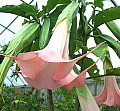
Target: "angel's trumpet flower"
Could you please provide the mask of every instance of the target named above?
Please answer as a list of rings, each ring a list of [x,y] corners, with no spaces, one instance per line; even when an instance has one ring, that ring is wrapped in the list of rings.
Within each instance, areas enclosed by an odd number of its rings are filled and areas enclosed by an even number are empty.
[[[82,87],[85,83],[85,75],[88,69],[92,67],[92,66],[87,69],[81,74],[79,76],[72,71],[72,69],[74,65],[77,61],[81,59],[93,51],[101,45],[102,43],[87,53],[79,57],[72,60],[68,60],[68,45],[69,37],[68,26],[68,22],[66,18],[59,23],[57,25],[54,30],[54,32],[47,46],[42,50],[31,52],[23,53],[19,53],[17,57],[9,56],[8,57],[15,59],[22,72],[21,73],[27,83],[36,88],[39,89],[47,88],[48,89],[54,89],[58,88],[64,85],[69,92],[72,88],[73,87]]]
[[[78,97],[82,110],[83,111],[100,111],[100,110],[93,96],[89,90],[87,86],[88,85],[85,85],[86,89],[86,95],[87,97],[86,98],[82,96],[79,92],[80,91],[76,89],[77,91]]]
[[[117,84],[115,76],[105,76],[104,79],[104,86],[102,92],[96,97],[95,98],[96,102],[100,104],[102,104],[106,106],[107,104],[107,106],[120,105],[120,90]],[[109,57],[106,57],[104,61],[104,65],[103,63],[104,69],[105,74],[107,69],[112,69],[113,68],[112,63]]]
[[[19,53],[17,57],[10,56],[6,56],[15,59],[19,67],[20,67],[22,76],[23,76],[27,83],[34,87],[38,89],[45,89],[43,88],[52,89],[50,90],[58,88],[64,85],[69,92],[72,88],[73,87],[82,87],[85,83],[86,78],[85,76],[86,73],[93,65],[85,70],[82,74],[78,75],[73,72],[73,67],[76,62],[95,50],[95,49],[99,47],[102,43],[98,45],[98,46],[87,53],[79,57],[72,60],[69,60],[68,57],[68,52],[69,36],[72,23],[72,19],[77,13],[78,7],[79,9],[79,4],[73,1],[65,8],[59,16],[51,38],[47,46],[43,49],[38,51],[23,53]]]
[[[100,104],[102,104],[106,106],[106,105],[109,106],[120,105],[120,90],[117,84],[115,76],[106,76],[104,80],[104,86],[103,90],[99,95],[95,97],[96,102]]]

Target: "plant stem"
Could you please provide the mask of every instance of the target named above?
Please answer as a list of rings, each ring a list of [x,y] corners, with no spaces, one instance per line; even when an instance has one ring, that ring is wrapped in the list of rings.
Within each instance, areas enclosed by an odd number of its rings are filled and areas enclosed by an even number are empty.
[[[78,99],[78,95],[76,98],[75,104],[74,111],[80,111],[79,108],[80,108],[80,104]]]
[[[86,29],[87,31],[86,27],[86,23],[82,10],[83,6],[82,5],[80,10],[79,8],[80,18],[80,24],[82,27],[82,33],[83,41],[82,41],[84,46],[87,46],[87,42]],[[75,103],[75,106],[74,111],[80,111],[80,104],[77,96]],[[86,63],[84,58],[83,57],[82,62],[81,70],[82,72],[85,68]],[[82,54],[85,54],[87,51],[86,50],[82,50]]]
[[[99,75],[99,76],[89,77],[85,79],[93,79],[93,78],[104,77],[104,76],[117,76],[116,74],[105,74],[105,75]],[[118,76],[119,76],[119,75]]]
[[[48,111],[54,111],[54,106],[52,96],[52,90],[47,89],[48,101]]]

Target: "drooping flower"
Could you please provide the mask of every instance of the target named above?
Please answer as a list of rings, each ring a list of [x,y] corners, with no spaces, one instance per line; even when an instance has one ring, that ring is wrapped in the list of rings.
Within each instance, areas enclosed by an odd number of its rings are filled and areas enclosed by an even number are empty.
[[[86,98],[84,97],[77,91],[78,98],[82,109],[82,111],[100,111],[100,110],[93,96],[89,90],[87,86],[88,85],[85,85],[86,89],[86,95],[87,97]]]
[[[106,106],[106,105],[109,106],[120,105],[120,90],[117,84],[115,76],[106,76],[104,79],[104,86],[103,90],[99,95],[95,97],[96,102],[100,104],[102,104]]]
[[[44,88],[51,89],[55,89],[60,87],[64,85],[69,92],[72,88],[73,87],[82,87],[85,83],[86,78],[85,80],[86,73],[93,65],[85,70],[79,75],[75,74],[72,69],[74,65],[77,61],[81,59],[93,51],[101,45],[102,43],[98,45],[98,46],[87,53],[79,57],[72,60],[68,60],[68,47],[69,39],[68,22],[66,18],[59,23],[58,23],[54,30],[54,32],[47,46],[42,50],[31,52],[23,53],[19,53],[17,57],[9,56],[8,57],[15,59],[22,72],[21,73],[26,82],[32,86],[38,89],[46,89]]]
[[[85,54],[79,57],[72,60],[69,60],[68,57],[68,52],[69,36],[72,23],[72,20],[77,13],[79,7],[79,3],[73,1],[65,8],[59,16],[55,26],[54,31],[50,40],[47,46],[42,50],[31,52],[17,54],[19,55],[16,57],[10,56],[6,56],[15,59],[19,67],[20,67],[22,76],[23,76],[27,83],[36,88],[39,89],[47,88],[48,89],[54,89],[58,88],[64,85],[69,92],[72,88],[73,87],[80,87],[84,85],[85,83],[85,75],[87,70],[92,67],[92,66],[87,69],[82,73],[79,76],[75,74],[73,70],[72,70],[74,65],[77,61],[81,59],[93,51],[101,45],[102,43],[92,50]]]

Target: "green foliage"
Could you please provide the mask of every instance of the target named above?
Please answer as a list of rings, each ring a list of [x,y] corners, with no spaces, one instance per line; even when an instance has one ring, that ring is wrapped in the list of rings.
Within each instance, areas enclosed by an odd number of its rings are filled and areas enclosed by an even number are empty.
[[[40,32],[39,45],[40,49],[43,49],[48,43],[50,37],[49,37],[50,23],[50,19],[49,18],[45,18],[45,19]]]
[[[72,1],[70,0],[56,0],[58,1],[54,0],[48,0],[47,3],[46,8],[45,6],[46,10],[47,14],[48,13],[53,9],[54,9],[56,5],[61,4],[68,4]]]
[[[0,95],[2,92],[2,86],[7,73],[9,69],[13,62],[13,59],[7,57],[6,56],[0,65]],[[11,56],[15,55],[15,51],[13,51],[10,53],[10,57]]]
[[[94,37],[94,40],[97,45],[101,43],[101,42],[105,42],[103,41],[105,40],[99,37]],[[102,33],[100,29],[98,28],[97,28],[93,31],[93,35],[101,35]]]
[[[0,8],[0,12],[10,13],[24,17],[29,19],[29,16],[24,15],[27,13],[18,6],[12,5],[7,5],[5,6],[4,6]]]
[[[45,97],[44,96],[44,92],[40,98],[39,95],[38,90],[34,90],[33,88],[27,91],[25,91],[24,87],[23,90],[17,89],[16,89],[13,87],[9,87],[5,86],[3,89],[2,99],[1,97],[0,100],[0,110],[4,109],[4,111],[14,111],[12,110],[17,111],[39,111],[37,110],[43,111],[47,111],[48,107],[46,103],[47,101]],[[66,111],[72,111],[74,108],[75,99],[76,95],[75,93],[75,89],[73,90],[69,93],[67,92],[65,88],[61,87],[63,88],[53,91],[53,97],[55,98],[54,103],[54,111],[61,111],[59,110]],[[59,97],[60,95],[61,97]],[[62,97],[62,99],[60,98]]]
[[[82,42],[78,40],[74,41],[76,42],[77,46],[81,49],[88,51],[89,51],[91,50],[86,47],[88,46],[84,46]]]
[[[56,99],[54,102],[54,110],[57,111],[61,111],[59,110],[64,111],[70,111],[74,110],[75,99],[77,95],[76,96],[75,90],[76,89],[74,89],[69,92],[68,93],[64,87],[61,87],[61,88],[57,90],[54,92],[53,91],[53,96],[57,96],[55,97],[60,96],[63,98],[61,99]]]
[[[13,87],[10,87],[4,86],[3,91],[3,93],[0,99],[0,110],[7,111],[47,111],[48,109],[47,105],[42,105],[42,104],[47,101],[46,100],[44,97],[44,92],[41,97],[37,96],[39,95],[38,90],[34,91],[33,87],[31,90],[25,91],[24,87],[23,90],[17,89]],[[76,96],[77,96],[75,92],[75,89],[70,92],[71,93],[66,92],[65,88],[61,87],[63,88],[54,91],[53,93],[53,97],[55,97],[54,104],[54,111],[74,111],[74,107],[75,101]],[[110,111],[115,110],[113,111],[118,111],[120,107],[120,105],[117,105],[109,107],[107,106],[99,105],[101,111]],[[60,96],[64,99],[59,99],[58,96]],[[15,93],[18,92],[20,93]]]
[[[82,5],[86,6],[85,0],[79,0],[77,1],[82,3]]]
[[[93,54],[97,56],[98,57],[100,57],[101,54],[106,51],[107,52],[108,50],[108,45],[105,43],[103,44],[94,51],[93,50]],[[107,53],[106,53],[104,53],[100,59],[101,59],[103,62],[105,58]],[[92,49],[91,47],[90,49]]]
[[[0,98],[0,110],[4,109],[4,111],[29,111],[33,110],[31,111],[41,110],[40,104],[41,105],[44,101],[45,100],[41,97],[42,98],[37,97],[36,93],[32,93],[30,92],[31,90],[27,92],[26,92],[23,90],[18,89],[14,89],[12,86],[11,88],[6,86],[5,86],[3,90],[3,92],[2,96],[3,98],[2,98]],[[3,100],[3,99],[4,99],[4,103]],[[20,93],[17,93],[18,92]]]
[[[4,58],[3,56],[0,56],[0,64],[1,64]]]
[[[70,31],[72,25],[72,21],[73,19],[76,15],[78,11],[79,5],[77,2],[72,1],[62,12],[59,16],[57,20],[56,25],[64,19],[67,18],[68,22],[67,20],[68,24],[68,31]]]
[[[28,15],[29,19],[31,15],[34,19],[35,20],[37,20],[37,12],[36,8],[32,5],[30,5],[26,3],[23,3],[18,6],[22,9],[22,10],[26,12],[25,16],[27,17]]]
[[[103,34],[98,36],[102,38],[106,41],[107,41],[108,45],[114,50],[119,58],[120,58],[120,53],[119,48],[120,50],[120,44],[113,38],[107,35]]]
[[[119,111],[120,109],[120,105],[111,106],[107,106],[99,105],[100,110],[103,111]]]
[[[39,46],[38,43],[39,45],[39,40],[37,38],[36,41],[33,43],[31,48],[30,51],[35,51],[40,50]]]
[[[87,41],[90,37],[91,35],[89,34],[93,34],[94,40],[97,45],[102,42],[106,40],[106,43],[102,45],[92,53],[98,57],[100,57],[101,53],[105,51],[107,51],[107,52],[103,54],[102,59],[101,57],[102,62],[104,61],[107,55],[109,55],[108,49],[108,45],[109,46],[115,51],[119,58],[120,58],[120,44],[114,39],[108,35],[102,34],[101,30],[97,27],[105,23],[108,25],[111,22],[108,22],[112,20],[119,19],[120,17],[120,6],[110,8],[103,10],[103,4],[102,0],[94,0],[94,2],[87,2],[84,0],[78,0],[79,3],[76,2],[71,0],[48,0],[47,5],[42,7],[42,10],[39,10],[37,6],[30,5],[26,3],[23,3],[19,5],[7,5],[0,8],[0,12],[11,13],[25,18],[23,24],[29,23],[33,24],[35,24],[30,26],[30,24],[26,25],[24,29],[22,29],[17,33],[14,36],[13,40],[10,42],[9,47],[6,52],[6,54],[10,54],[12,52],[14,56],[18,54],[20,52],[34,51],[42,49],[46,46],[49,41],[49,36],[51,36],[53,27],[63,20],[65,18],[67,18],[69,25],[70,36],[69,45],[69,52],[70,58],[74,59],[75,58],[80,56],[90,50],[87,46]],[[3,93],[4,101],[6,102],[0,102],[0,108],[5,110],[6,111],[18,111],[16,110],[23,111],[47,111],[48,109],[47,105],[46,104],[43,108],[42,103],[46,101],[47,100],[41,97],[40,96],[39,98],[37,93],[34,94],[29,92],[25,92],[21,90],[19,90],[21,93],[16,95],[14,92],[18,90],[8,88],[6,89],[8,90],[4,89]],[[54,101],[54,111],[73,111],[74,109],[75,100],[76,96],[76,89],[74,89],[70,92],[68,93],[64,87],[63,87],[58,90],[53,91],[53,96],[58,97],[58,96],[62,96],[64,98],[56,98]],[[91,78],[92,78],[93,76],[94,80],[100,82],[102,78],[94,78],[96,76],[100,76],[98,67],[95,64],[88,72]],[[85,57],[84,60],[87,61],[83,64],[82,60],[78,61],[77,65],[82,68],[80,69],[87,68],[95,62],[90,58]],[[108,26],[113,33],[119,41],[119,27],[117,27],[117,25],[112,23],[111,28]],[[113,74],[118,76],[120,71],[120,67],[117,68],[107,69],[105,74],[113,75]],[[85,15],[86,8],[88,5],[92,7],[93,11],[91,16],[87,22],[87,18]],[[77,88],[77,89],[82,96],[86,98],[86,91],[85,87],[80,87],[82,88]],[[6,69],[5,65],[7,64],[7,70],[10,65],[11,65],[13,60],[8,60],[7,58],[4,64],[1,68],[2,69]],[[105,109],[106,111],[110,109],[111,108],[107,107],[100,106],[101,110]],[[75,52],[80,50],[81,49],[82,50],[82,54],[74,55]],[[76,66],[74,66],[73,70],[77,73],[79,72]],[[2,47],[4,48],[0,51],[3,53],[7,49],[3,49],[7,47]],[[14,72],[12,76],[17,76],[16,78],[17,80],[18,75]],[[99,6],[100,10],[97,10],[99,14],[96,14],[96,10]],[[16,47],[18,51],[17,53],[13,51]],[[38,33],[39,30],[39,37],[37,37]],[[27,39],[28,39],[27,42],[23,42]],[[38,22],[36,23],[30,23],[32,22]],[[28,36],[29,35],[30,39],[27,38]],[[0,101],[3,101],[2,97]],[[30,28],[28,32],[28,27]],[[111,109],[113,108],[115,110],[113,106]],[[80,19],[76,19],[79,18],[80,16]],[[27,47],[24,49],[22,48]],[[0,60],[2,59],[1,57]]]
[[[26,3],[23,3],[19,5],[7,5],[0,8],[0,12],[10,13],[13,14],[24,17],[28,19],[30,19],[30,15],[31,16],[36,20],[37,20],[37,11],[35,7]]]
[[[94,65],[93,67],[88,70],[88,72],[90,76],[90,77],[99,76],[100,76],[98,67],[96,66],[98,65]],[[90,66],[95,63],[91,58],[88,58],[86,57],[84,58],[86,62],[85,69],[89,67]],[[93,78],[94,80],[100,82],[101,80],[101,78]],[[81,66],[82,66],[82,60],[81,60],[76,63]]]
[[[120,13],[119,15],[120,11],[120,6],[115,6],[117,7],[112,7],[99,12],[99,13],[95,15],[94,20],[95,24],[94,22],[96,28],[97,26],[98,28],[98,26],[103,24],[104,23],[108,22],[112,20],[119,19],[120,17]]]
[[[94,0],[94,5],[95,7],[99,7],[99,8],[103,9],[104,4],[103,4],[102,0]]]
[[[63,10],[66,6],[67,5],[59,5],[61,6],[57,6],[55,10],[49,15],[50,17],[50,22],[51,28],[50,29],[52,30],[56,23],[58,17]]]
[[[86,90],[87,92],[85,85],[83,87],[77,88],[76,87],[76,91],[80,94],[85,98],[87,98]]]
[[[9,45],[5,53],[7,55],[9,55],[14,49],[15,53],[15,56],[17,54],[24,49],[30,44],[31,44],[38,34],[39,24],[35,23],[32,23],[28,24],[24,26],[14,35],[12,40],[11,40]]]
[[[116,21],[109,21],[111,22],[107,22],[106,25],[113,34],[119,41],[120,39],[120,26],[119,26],[114,22]]]
[[[106,72],[106,74],[118,76],[120,76],[120,67],[116,67],[118,68],[107,69]]]
[[[76,16],[73,20],[70,34],[69,46],[69,50],[70,54],[73,54],[75,52],[76,46],[76,42],[75,42],[77,35],[77,18]]]

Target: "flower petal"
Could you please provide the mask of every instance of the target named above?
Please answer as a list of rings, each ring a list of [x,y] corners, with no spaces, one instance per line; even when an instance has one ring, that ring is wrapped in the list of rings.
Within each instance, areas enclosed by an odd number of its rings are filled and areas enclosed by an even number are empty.
[[[102,104],[106,106],[106,105],[109,106],[113,106],[117,104],[118,105],[120,105],[120,90],[118,86],[116,81],[115,76],[106,76],[104,80],[104,86],[103,90],[99,95],[95,97],[96,102],[100,104]]]
[[[96,47],[87,53],[79,57],[72,60],[68,60],[68,62],[66,59],[66,62],[62,62],[58,64],[58,68],[57,68],[55,73],[53,77],[53,80],[57,80],[65,78],[70,72],[72,69],[75,63],[79,60],[86,56],[90,53],[94,51],[96,49],[102,44],[105,42],[100,43],[97,47]],[[66,71],[66,69],[67,69],[67,70]]]
[[[52,90],[63,86],[59,84],[57,84],[53,79],[52,81],[52,77],[54,73],[56,66],[56,64],[50,63],[46,63],[48,64],[44,67],[46,68],[43,68],[43,71],[42,69],[38,75],[37,75],[35,79],[32,79],[23,74],[22,75],[24,79],[25,79],[27,83],[31,85],[31,86],[36,88],[39,89],[45,89],[46,88]]]
[[[85,86],[86,88],[87,98],[85,98],[79,93],[77,89],[76,88],[78,96],[78,97],[82,110],[83,111],[100,111],[100,110],[95,100],[94,99],[94,98],[88,88],[86,84]]]
[[[84,70],[78,75],[77,76],[71,83],[65,86],[65,89],[66,87],[67,91],[69,91],[74,87],[78,87],[76,88],[81,87],[84,85],[85,85],[86,81],[86,72],[96,64],[102,56],[102,54],[105,52],[103,52],[98,60],[93,64],[86,69]]]

